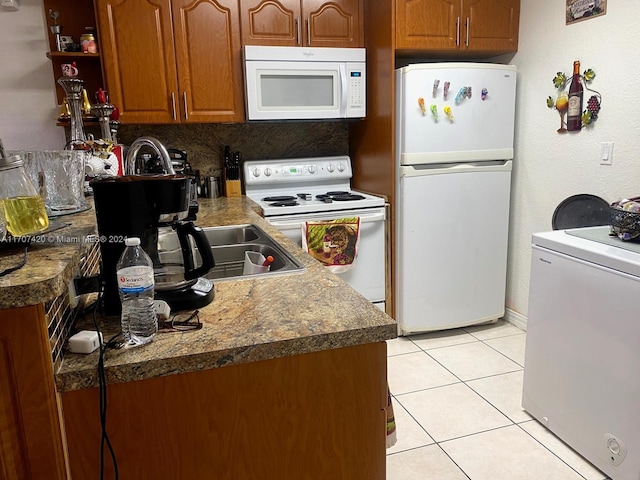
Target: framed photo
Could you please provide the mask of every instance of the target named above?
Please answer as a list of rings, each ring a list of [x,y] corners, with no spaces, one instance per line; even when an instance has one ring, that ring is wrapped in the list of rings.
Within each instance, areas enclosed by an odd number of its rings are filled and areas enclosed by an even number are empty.
[[[566,0],[566,23],[567,25],[606,14],[606,4],[607,0]]]

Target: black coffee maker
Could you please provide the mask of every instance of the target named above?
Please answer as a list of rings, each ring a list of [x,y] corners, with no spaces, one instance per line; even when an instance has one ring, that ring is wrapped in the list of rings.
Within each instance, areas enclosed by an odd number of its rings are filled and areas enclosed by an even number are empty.
[[[121,309],[116,276],[116,265],[125,247],[124,242],[126,237],[139,237],[143,248],[153,261],[155,282],[155,298],[166,301],[174,311],[200,308],[210,303],[214,298],[213,282],[202,277],[215,265],[209,242],[203,230],[186,220],[189,213],[191,179],[185,175],[145,174],[119,177],[97,178],[90,183],[93,190],[102,261],[101,275],[104,287],[103,304],[104,313],[108,315],[120,314]],[[179,245],[178,256],[163,251],[167,242]],[[166,263],[170,256],[171,264]]]

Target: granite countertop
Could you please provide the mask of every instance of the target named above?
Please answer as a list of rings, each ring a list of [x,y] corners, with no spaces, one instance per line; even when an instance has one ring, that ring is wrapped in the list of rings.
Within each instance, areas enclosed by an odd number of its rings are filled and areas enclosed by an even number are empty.
[[[258,225],[290,252],[306,268],[305,272],[235,280],[216,281],[214,302],[199,310],[203,329],[186,332],[159,332],[150,344],[139,347],[107,350],[104,361],[107,381],[111,383],[125,382],[176,374],[381,341],[396,337],[397,327],[394,321],[278,231],[261,218],[258,205],[244,197],[238,198],[200,199],[197,225],[212,226],[254,223]],[[98,386],[97,371],[98,352],[84,356],[67,352],[55,378],[57,390],[62,392]],[[109,331],[119,331],[119,317],[102,318],[106,339]]]
[[[0,278],[0,309],[15,308],[42,303],[53,299],[68,289],[68,284],[80,267],[81,258],[90,248],[96,240],[95,211],[91,209],[75,214],[50,219],[50,231],[34,236],[29,243],[0,244],[0,271],[17,266],[23,259],[25,246],[28,246],[26,264],[20,269]],[[54,230],[54,226],[61,227]]]

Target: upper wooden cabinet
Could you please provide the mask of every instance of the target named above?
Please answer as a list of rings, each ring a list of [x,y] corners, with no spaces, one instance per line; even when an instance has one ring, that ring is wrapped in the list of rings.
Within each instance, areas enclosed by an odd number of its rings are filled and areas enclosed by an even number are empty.
[[[517,51],[520,7],[520,0],[396,0],[396,50],[462,53],[504,53]]]
[[[244,107],[242,91],[242,73],[240,53],[240,19],[237,0],[95,0],[104,67],[110,101],[119,108],[122,123],[173,123],[236,122],[244,120]]]
[[[270,45],[326,47],[364,47],[363,5],[362,0],[337,0],[329,2],[325,0],[241,0],[242,45]]]

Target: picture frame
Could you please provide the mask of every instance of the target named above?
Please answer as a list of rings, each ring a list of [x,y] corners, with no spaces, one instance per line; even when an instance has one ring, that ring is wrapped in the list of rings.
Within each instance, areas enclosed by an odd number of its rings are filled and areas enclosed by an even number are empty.
[[[606,6],[607,0],[566,0],[566,23],[567,25],[590,19],[599,16],[606,14]]]

